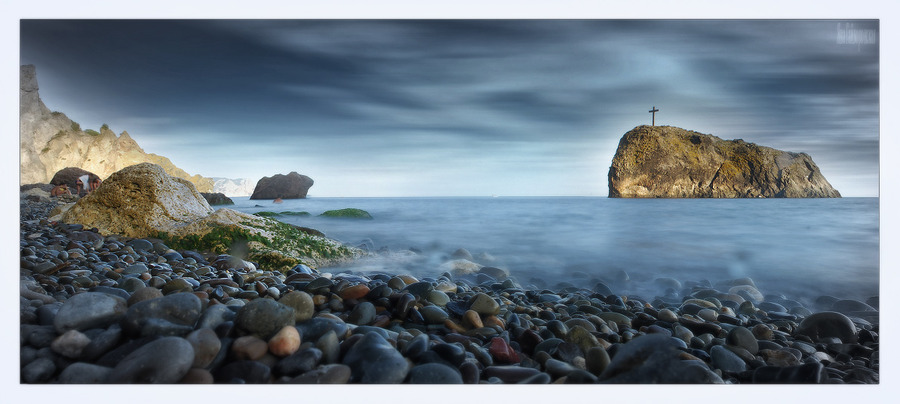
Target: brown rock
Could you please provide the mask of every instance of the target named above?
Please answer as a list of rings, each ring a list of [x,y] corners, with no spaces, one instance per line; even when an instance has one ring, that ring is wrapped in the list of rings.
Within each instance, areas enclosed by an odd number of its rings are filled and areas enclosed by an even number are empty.
[[[296,327],[292,326],[285,326],[274,336],[268,341],[268,350],[274,355],[280,357],[284,357],[292,354],[298,350],[301,343],[301,337]]]
[[[232,344],[231,350],[232,352],[238,360],[258,360],[266,354],[268,350],[268,344],[263,340],[255,336],[250,335],[237,338]]]
[[[734,198],[779,197],[805,198],[820,197],[840,197],[840,193],[831,186],[808,154],[782,151],[738,140],[727,141],[717,137],[675,127],[641,125],[626,133],[620,141],[608,173],[609,197],[635,198],[652,197],[677,198]]]

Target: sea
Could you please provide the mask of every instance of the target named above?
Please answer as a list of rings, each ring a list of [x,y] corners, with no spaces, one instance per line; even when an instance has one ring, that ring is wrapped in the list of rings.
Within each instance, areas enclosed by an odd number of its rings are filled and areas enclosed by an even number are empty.
[[[598,280],[633,293],[658,294],[671,284],[658,279],[672,278],[686,285],[708,282],[713,285],[733,279],[750,277],[763,293],[810,301],[821,295],[860,300],[879,295],[879,198],[777,199],[622,199],[599,197],[468,197],[314,198],[286,200],[282,203],[238,197],[230,208],[244,212],[310,212],[308,217],[282,215],[275,218],[287,223],[316,229],[334,239],[381,254],[343,268],[329,268],[330,273],[340,271],[407,273],[420,277],[439,277],[447,268],[440,266],[460,247],[471,253],[479,264],[507,269],[520,284],[541,288],[572,286],[591,288]],[[317,216],[326,210],[359,208],[371,213],[373,220],[328,218]]]

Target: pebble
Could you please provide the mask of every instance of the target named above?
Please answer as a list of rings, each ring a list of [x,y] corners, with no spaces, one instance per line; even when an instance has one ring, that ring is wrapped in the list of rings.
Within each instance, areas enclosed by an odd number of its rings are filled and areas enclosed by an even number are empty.
[[[64,384],[97,384],[102,383],[108,378],[112,368],[92,364],[83,362],[76,362],[65,368],[60,374],[58,378],[59,383]]]
[[[734,327],[728,334],[726,338],[726,343],[733,346],[745,349],[751,354],[754,355],[758,352],[758,343],[755,336],[751,331],[744,327]]]
[[[815,313],[807,317],[800,322],[797,332],[810,338],[814,341],[824,338],[829,338],[833,337],[845,342],[855,342],[857,329],[852,320],[845,315],[837,312],[826,312]]]
[[[296,327],[292,326],[285,326],[274,336],[268,341],[268,348],[271,353],[276,356],[281,357],[287,356],[292,354],[298,350],[301,344],[301,337]]]
[[[91,341],[86,335],[76,330],[69,330],[58,337],[52,342],[50,346],[53,351],[63,356],[74,359],[78,359],[81,355],[85,347],[89,345]]]
[[[186,340],[179,337],[170,336],[157,339],[144,345],[122,359],[110,372],[106,382],[110,383],[127,384],[149,383],[166,384],[178,383],[191,367],[194,360],[194,352],[190,343]]]
[[[200,300],[196,295],[189,293],[176,293],[169,295],[139,302],[129,307],[123,322],[123,328],[127,333],[137,336],[184,336],[193,331],[194,326],[200,317],[202,305]]]
[[[374,321],[376,314],[376,307],[370,302],[362,302],[354,307],[350,313],[348,319],[348,323],[359,325],[366,325],[371,323]]]
[[[303,384],[345,384],[349,382],[352,375],[351,367],[341,364],[330,364],[321,366],[314,370],[305,373],[290,380],[290,383]]]
[[[263,357],[268,351],[268,345],[265,341],[254,335],[247,335],[235,339],[231,346],[231,350],[236,359],[255,361]]]
[[[285,326],[291,325],[295,325],[295,312],[291,307],[270,299],[255,299],[240,308],[235,318],[235,325],[242,331],[246,333],[255,335],[261,338],[266,339],[271,337]]]
[[[409,372],[408,379],[408,383],[415,384],[463,384],[462,376],[459,370],[441,363],[427,363],[413,367]]]
[[[192,346],[194,350],[195,356],[192,368],[205,368],[211,364],[218,354],[222,346],[221,341],[212,328],[200,328],[188,334],[185,338]]]
[[[409,365],[404,357],[388,342],[378,333],[372,332],[366,334],[355,344],[349,350],[344,357],[343,363],[352,369],[351,382],[379,384],[384,383],[401,383],[406,377],[409,371]]]
[[[500,306],[495,300],[485,293],[478,293],[473,297],[469,306],[469,309],[481,315],[486,315],[484,316],[500,314]]]
[[[323,356],[323,352],[316,348],[308,348],[296,352],[278,361],[273,369],[277,374],[294,377],[313,370],[321,363]]]
[[[723,346],[717,345],[711,348],[709,353],[712,360],[712,365],[716,368],[720,369],[725,372],[738,373],[745,371],[747,366],[743,359]]]
[[[118,320],[125,315],[127,308],[126,300],[119,297],[103,293],[86,292],[72,296],[63,303],[54,319],[54,325],[58,333],[62,333],[73,329],[81,331],[92,328],[103,328]]]

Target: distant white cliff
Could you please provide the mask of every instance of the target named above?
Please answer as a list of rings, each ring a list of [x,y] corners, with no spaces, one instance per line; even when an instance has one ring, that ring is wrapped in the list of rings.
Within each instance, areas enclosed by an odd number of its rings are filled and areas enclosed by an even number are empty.
[[[210,178],[214,181],[213,192],[222,193],[229,197],[235,197],[250,196],[253,192],[257,182],[244,178],[233,179],[218,177]]]

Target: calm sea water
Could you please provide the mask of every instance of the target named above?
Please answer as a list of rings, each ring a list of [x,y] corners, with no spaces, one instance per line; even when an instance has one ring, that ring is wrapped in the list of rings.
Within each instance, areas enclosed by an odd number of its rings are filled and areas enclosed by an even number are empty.
[[[650,285],[656,277],[671,277],[681,281],[724,280],[750,276],[764,293],[782,293],[793,298],[812,297],[824,294],[857,299],[878,295],[879,277],[879,198],[803,199],[613,199],[592,197],[407,198],[313,198],[275,203],[236,197],[234,209],[250,213],[262,211],[308,211],[313,217],[280,216],[278,220],[318,229],[330,237],[353,245],[362,244],[397,251],[414,248],[422,252],[413,264],[390,259],[362,264],[353,269],[405,270],[419,276],[437,277],[442,271],[438,266],[455,250],[463,247],[475,255],[486,253],[496,258],[492,265],[509,269],[520,282],[549,288],[561,281],[587,286],[594,278],[614,282],[623,270],[630,278],[628,285]],[[327,210],[352,207],[369,211],[375,220],[355,220],[314,217]]]

